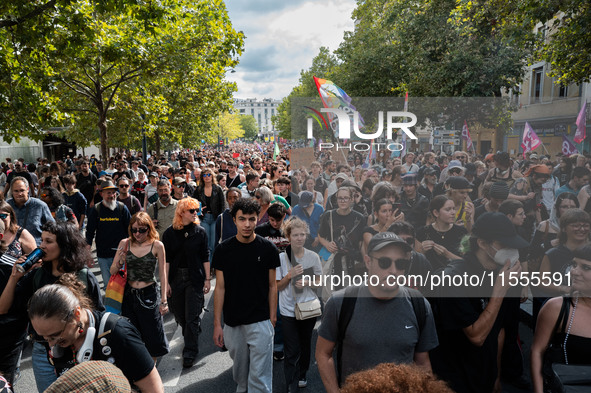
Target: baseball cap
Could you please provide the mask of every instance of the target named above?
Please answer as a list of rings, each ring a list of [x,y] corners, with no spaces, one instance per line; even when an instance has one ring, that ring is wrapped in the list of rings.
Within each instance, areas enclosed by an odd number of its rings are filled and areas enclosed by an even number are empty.
[[[424,171],[424,175],[436,175],[437,173],[437,171],[433,168],[428,168]]]
[[[372,237],[368,245],[368,255],[375,251],[378,251],[387,246],[393,244],[401,247],[406,252],[412,251],[411,246],[405,241],[397,235],[391,232],[382,232],[378,233]]]
[[[338,179],[347,180],[348,180],[348,179],[347,175],[343,173],[340,173],[335,176],[335,182]]]
[[[299,205],[303,208],[307,208],[312,203],[313,199],[313,193],[309,191],[304,191],[300,194]]]
[[[465,170],[465,169],[462,165],[462,163],[458,160],[451,160],[448,166],[448,171],[453,168],[456,167],[461,168],[459,169]]]
[[[158,174],[155,172],[151,172],[149,175],[149,177],[154,177],[158,178]]]
[[[173,181],[173,185],[178,185],[186,183],[186,180],[184,178],[180,177],[175,177]]]
[[[530,246],[527,241],[517,234],[515,227],[511,222],[507,216],[502,213],[496,212],[487,212],[480,216],[475,223],[472,229],[472,234],[476,236],[477,238],[489,241],[499,241],[504,247],[520,249]]]
[[[473,186],[472,185],[468,180],[463,177],[459,176],[451,176],[446,180],[446,184],[448,185],[450,189],[461,190],[472,190]]]

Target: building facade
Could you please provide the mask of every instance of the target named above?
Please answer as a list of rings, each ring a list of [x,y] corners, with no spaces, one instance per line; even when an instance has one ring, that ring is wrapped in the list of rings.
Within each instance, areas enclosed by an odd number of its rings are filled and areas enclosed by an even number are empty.
[[[271,119],[277,114],[277,108],[281,102],[281,100],[276,100],[269,98],[265,98],[261,100],[257,100],[256,98],[248,98],[246,99],[234,99],[234,107],[240,115],[250,115],[254,117],[257,123],[259,131],[258,134],[262,137],[268,138],[274,136],[277,131],[274,126]]]

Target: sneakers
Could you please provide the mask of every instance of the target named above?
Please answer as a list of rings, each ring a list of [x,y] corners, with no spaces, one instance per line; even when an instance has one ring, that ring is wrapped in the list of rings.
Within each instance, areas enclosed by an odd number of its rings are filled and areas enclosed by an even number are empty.
[[[305,379],[300,379],[298,382],[298,386],[299,388],[303,388],[307,387],[307,379],[303,378]]]
[[[284,360],[284,352],[282,351],[277,351],[273,352],[273,359],[276,361],[280,361]]]

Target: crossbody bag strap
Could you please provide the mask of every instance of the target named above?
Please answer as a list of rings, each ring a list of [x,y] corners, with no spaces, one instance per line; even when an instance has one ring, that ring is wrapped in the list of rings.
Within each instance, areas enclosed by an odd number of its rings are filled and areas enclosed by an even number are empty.
[[[330,222],[330,226],[331,242],[334,242],[333,235],[333,211],[331,210],[329,214]]]

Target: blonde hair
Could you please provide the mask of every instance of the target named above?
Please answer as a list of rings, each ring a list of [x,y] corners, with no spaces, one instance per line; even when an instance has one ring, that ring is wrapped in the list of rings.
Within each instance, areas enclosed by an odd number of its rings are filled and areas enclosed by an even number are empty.
[[[172,225],[173,229],[178,230],[184,227],[182,220],[182,213],[187,210],[192,209],[199,209],[200,205],[199,201],[191,197],[187,197],[180,200],[177,205],[174,216]],[[200,222],[198,218],[196,218],[193,224],[199,224]]]

